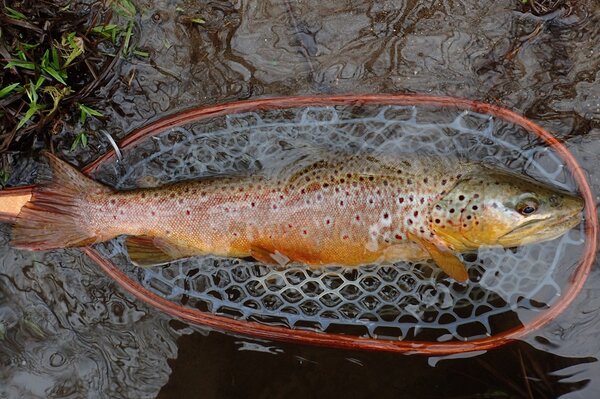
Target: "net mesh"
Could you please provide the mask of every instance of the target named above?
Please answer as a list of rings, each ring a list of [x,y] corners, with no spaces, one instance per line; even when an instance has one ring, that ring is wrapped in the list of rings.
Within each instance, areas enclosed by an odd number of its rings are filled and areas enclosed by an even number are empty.
[[[328,267],[317,271],[298,265],[280,270],[250,259],[232,259],[207,256],[174,262],[166,266],[147,269],[136,268],[129,263],[121,238],[99,245],[99,250],[146,288],[176,304],[233,318],[289,327],[390,339],[409,339],[429,341],[467,340],[495,334],[523,323],[545,310],[556,301],[578,263],[584,242],[583,226],[553,241],[512,249],[488,248],[464,257],[471,278],[468,284],[459,284],[448,278],[431,262],[401,262],[391,265],[371,265],[358,268]],[[362,106],[301,107],[288,109],[250,112],[201,120],[146,138],[124,153],[122,162],[105,163],[96,173],[95,178],[121,189],[160,184],[212,175],[250,173],[265,169],[276,169],[296,162],[309,151],[366,152],[372,154],[413,152],[462,157],[499,165],[571,191],[576,187],[559,156],[523,128],[488,115],[443,108],[369,105]]]

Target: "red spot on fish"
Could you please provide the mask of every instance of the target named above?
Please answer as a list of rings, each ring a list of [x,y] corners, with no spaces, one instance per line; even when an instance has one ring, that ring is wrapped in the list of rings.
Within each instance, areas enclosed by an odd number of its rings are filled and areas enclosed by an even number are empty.
[[[277,209],[277,205],[274,204],[272,207],[274,208],[272,209]]]
[[[344,235],[343,238],[345,240],[349,239],[349,236],[348,235]]]
[[[252,202],[251,205],[251,207],[255,207],[255,202]]]
[[[340,201],[340,206],[343,206],[344,205],[344,201]]]
[[[151,211],[151,215],[154,216],[156,215],[156,212],[155,211]]]
[[[416,217],[418,216],[418,211],[414,211],[413,215]]]
[[[386,219],[390,216],[389,215],[388,213],[384,213],[383,218]]]
[[[395,237],[397,240],[402,240],[402,236],[398,234],[396,234]]]
[[[328,218],[326,221],[327,226],[328,225],[330,224],[330,220]]]
[[[360,221],[360,216],[358,215],[356,215],[355,219],[357,220],[355,221]]]
[[[307,230],[303,230],[303,234],[306,235],[307,234]]]
[[[111,199],[110,202],[110,204],[114,205],[115,203],[116,205],[116,200],[115,199]]]
[[[401,205],[404,201],[404,198],[402,197],[401,196],[398,200]]]
[[[186,215],[190,215],[191,214],[190,210],[186,210]]]

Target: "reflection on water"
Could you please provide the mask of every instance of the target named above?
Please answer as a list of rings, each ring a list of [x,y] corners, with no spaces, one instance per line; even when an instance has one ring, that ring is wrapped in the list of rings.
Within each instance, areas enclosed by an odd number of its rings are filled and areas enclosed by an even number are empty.
[[[355,352],[279,344],[269,347],[263,343],[254,344],[265,349],[251,352],[242,350],[249,342],[233,337],[213,334],[204,338],[193,334],[178,339],[179,357],[169,363],[173,370],[170,380],[161,390],[158,398],[167,399],[189,394],[193,397],[228,398],[251,397],[269,398],[334,397],[347,398],[374,397],[381,398],[470,398],[474,397],[493,398],[555,398],[588,386],[591,375],[581,374],[583,370],[598,359],[594,357],[564,357],[539,350],[525,343],[519,343],[503,349],[464,359],[429,359],[418,356],[399,356],[394,354]],[[202,384],[189,383],[202,374]]]
[[[215,1],[205,4],[193,1],[141,0],[136,2],[144,11],[139,21],[140,47],[151,52],[150,60],[122,64],[120,75],[127,77],[114,93],[99,92],[106,100],[104,128],[116,137],[167,113],[199,105],[258,96],[330,92],[423,92],[467,97],[493,102],[524,113],[563,139],[588,171],[594,191],[600,192],[600,79],[600,7],[595,0],[575,1],[544,17],[520,12],[520,1],[478,2],[459,0],[318,2],[314,1]],[[462,397],[484,392],[489,397],[553,397],[573,391],[565,397],[595,397],[600,391],[599,341],[600,277],[594,272],[579,298],[560,318],[523,343],[464,360],[432,361],[421,357],[362,353],[266,343],[261,346],[235,343],[239,340],[216,333],[186,335],[189,329],[124,294],[76,250],[34,254],[12,251],[6,243],[7,229],[3,227],[0,261],[0,397],[156,397],[163,386],[162,398],[192,392],[202,397],[281,396],[292,397],[347,393],[358,397],[380,391],[382,396]],[[109,145],[99,134],[78,160],[90,159]],[[177,6],[208,21],[202,26],[185,23]],[[26,168],[13,176],[13,182],[29,179]],[[73,160],[73,154],[65,152],[62,157]],[[242,346],[260,351],[238,350]]]

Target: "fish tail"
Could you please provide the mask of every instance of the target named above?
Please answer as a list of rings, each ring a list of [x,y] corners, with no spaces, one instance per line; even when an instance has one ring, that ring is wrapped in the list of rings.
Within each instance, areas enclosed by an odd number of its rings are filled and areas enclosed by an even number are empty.
[[[86,246],[99,240],[96,234],[89,227],[87,222],[89,209],[86,205],[90,196],[109,193],[113,190],[90,179],[67,163],[47,152],[45,154],[52,173],[52,178],[48,183],[37,186],[33,191],[30,200],[22,208],[16,219],[12,234],[11,244],[14,248],[33,250],[47,250],[68,247]]]

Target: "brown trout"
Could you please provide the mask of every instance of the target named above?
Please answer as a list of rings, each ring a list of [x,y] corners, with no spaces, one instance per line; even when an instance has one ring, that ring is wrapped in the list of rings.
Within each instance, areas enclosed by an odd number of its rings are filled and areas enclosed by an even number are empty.
[[[252,257],[265,263],[283,265],[299,262],[315,267],[326,265],[358,266],[372,263],[432,259],[454,280],[465,281],[468,276],[458,254],[485,246],[512,247],[556,238],[580,222],[583,203],[581,198],[508,171],[482,164],[424,155],[399,155],[395,158],[368,156],[327,157],[303,166],[265,175],[210,178],[130,191],[117,191],[93,181],[53,155],[46,154],[54,176],[49,183],[37,187],[17,218],[13,231],[12,245],[18,248],[38,250],[83,246],[108,240],[120,235],[127,235],[126,244],[131,261],[140,266],[163,264],[176,259],[208,254],[230,257]]]

